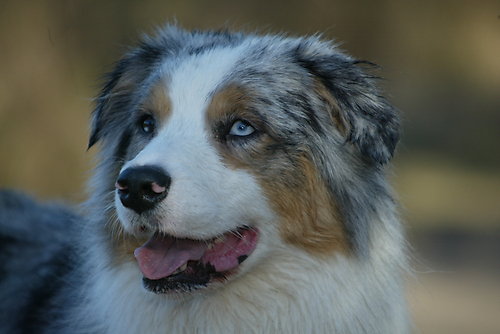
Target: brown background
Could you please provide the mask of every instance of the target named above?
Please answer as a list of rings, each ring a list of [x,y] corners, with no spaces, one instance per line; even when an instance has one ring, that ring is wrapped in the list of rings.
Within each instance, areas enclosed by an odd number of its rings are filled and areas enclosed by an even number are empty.
[[[102,74],[143,32],[151,32],[155,25],[175,20],[187,28],[215,28],[226,27],[267,32],[289,32],[295,35],[322,33],[325,38],[336,38],[348,52],[357,57],[375,62],[384,67],[383,76],[388,79],[382,83],[390,99],[405,114],[405,133],[395,161],[393,182],[400,195],[411,241],[418,255],[415,265],[417,275],[409,295],[415,319],[421,333],[500,333],[500,1],[425,1],[381,0],[331,1],[327,0],[207,1],[198,0],[180,1],[12,1],[0,0],[0,186],[24,189],[44,199],[61,198],[69,202],[79,202],[83,197],[84,183],[92,166],[93,149],[86,153],[89,116]]]

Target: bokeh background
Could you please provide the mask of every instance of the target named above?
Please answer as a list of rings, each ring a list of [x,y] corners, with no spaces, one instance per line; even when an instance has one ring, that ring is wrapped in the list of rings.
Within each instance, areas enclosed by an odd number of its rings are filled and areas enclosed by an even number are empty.
[[[93,150],[87,151],[89,115],[103,75],[114,61],[145,32],[151,32],[156,25],[175,21],[187,28],[227,28],[266,32],[289,32],[293,35],[323,33],[324,38],[335,38],[353,56],[375,62],[385,69],[379,74],[387,79],[381,83],[389,98],[404,114],[404,137],[395,160],[393,183],[399,194],[410,240],[417,255],[415,262],[416,276],[412,282],[409,297],[416,323],[421,333],[500,333],[500,1],[426,0],[421,1],[383,0],[370,1],[296,0],[139,1],[129,0],[46,1],[0,0],[0,186],[25,190],[43,199],[62,199],[71,203],[81,201],[85,182],[92,165]]]

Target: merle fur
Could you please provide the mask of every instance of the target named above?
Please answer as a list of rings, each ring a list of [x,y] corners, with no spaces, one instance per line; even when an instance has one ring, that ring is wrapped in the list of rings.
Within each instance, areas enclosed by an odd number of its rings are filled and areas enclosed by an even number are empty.
[[[35,333],[57,319],[45,311],[54,307],[53,299],[68,282],[65,281],[74,266],[73,248],[74,244],[72,237],[74,233],[73,226],[81,220],[70,208],[64,205],[54,204],[41,205],[37,203],[30,197],[14,191],[2,190],[0,196],[0,333],[10,334]]]

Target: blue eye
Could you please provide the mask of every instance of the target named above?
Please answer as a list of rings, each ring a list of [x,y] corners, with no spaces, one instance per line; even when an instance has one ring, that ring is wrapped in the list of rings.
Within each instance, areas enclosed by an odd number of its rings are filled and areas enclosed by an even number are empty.
[[[255,130],[250,124],[244,121],[238,120],[232,126],[230,130],[230,135],[244,137],[242,136],[247,136],[253,133]]]

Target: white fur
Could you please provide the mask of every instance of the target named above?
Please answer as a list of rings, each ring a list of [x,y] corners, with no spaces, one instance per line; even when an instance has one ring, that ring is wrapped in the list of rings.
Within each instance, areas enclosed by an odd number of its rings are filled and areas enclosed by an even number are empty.
[[[195,295],[176,299],[154,294],[143,289],[140,282],[142,277],[134,261],[118,267],[98,268],[95,273],[96,283],[92,288],[92,301],[84,313],[106,325],[110,333],[293,333],[301,334],[312,333],[407,333],[407,319],[403,294],[403,282],[389,273],[399,269],[398,264],[391,260],[397,254],[382,241],[372,250],[381,254],[369,264],[344,256],[339,256],[323,259],[312,256],[301,250],[282,243],[275,234],[268,238],[263,238],[259,244],[260,249],[242,264],[252,267],[249,272],[217,290],[199,292]],[[262,252],[273,253],[256,263],[255,258],[261,258]]]
[[[242,50],[234,49],[228,52],[214,51],[185,61],[171,76],[172,80],[167,84],[170,89],[164,93],[171,98],[172,113],[166,123],[155,138],[132,160],[124,165],[122,170],[136,166],[149,165],[162,166],[172,178],[167,200],[163,203],[159,214],[161,231],[181,238],[208,239],[245,225],[254,226],[260,223],[268,224],[270,210],[264,197],[254,195],[262,192],[254,177],[245,171],[232,169],[225,166],[210,142],[206,127],[205,112],[210,101],[208,98],[239,57]],[[122,205],[117,196],[115,202],[120,219],[128,231],[133,231],[131,224],[134,218],[133,212]],[[218,58],[217,63],[212,58]]]

